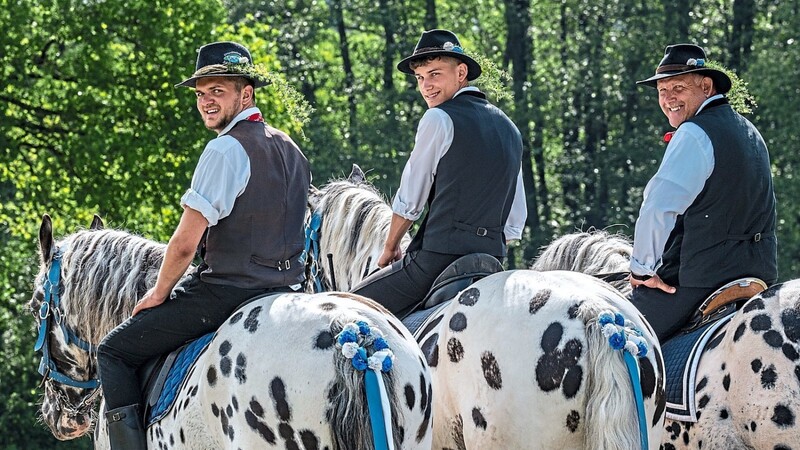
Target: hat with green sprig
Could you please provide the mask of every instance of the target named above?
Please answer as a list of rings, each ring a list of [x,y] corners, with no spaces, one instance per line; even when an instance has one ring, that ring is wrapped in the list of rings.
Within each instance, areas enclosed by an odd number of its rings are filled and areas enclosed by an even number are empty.
[[[202,46],[198,51],[195,73],[189,78],[174,86],[195,88],[197,79],[208,77],[243,77],[253,82],[255,88],[266,86],[270,83],[268,73],[254,64],[249,50],[241,44],[235,42],[225,41],[212,43]]]

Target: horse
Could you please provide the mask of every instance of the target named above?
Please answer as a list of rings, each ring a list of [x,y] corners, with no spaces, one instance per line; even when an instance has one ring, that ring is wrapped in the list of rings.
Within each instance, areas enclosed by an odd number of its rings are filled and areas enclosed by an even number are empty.
[[[268,445],[310,449],[366,449],[382,443],[377,438],[386,435],[381,449],[430,449],[432,435],[431,412],[431,375],[426,360],[409,332],[383,307],[369,299],[342,292],[311,294],[299,292],[264,296],[246,303],[216,331],[180,386],[172,409],[147,429],[148,448],[262,448]],[[44,391],[40,417],[57,439],[66,440],[86,435],[96,426],[95,448],[109,448],[104,415],[96,413],[96,405],[102,394],[97,382],[96,346],[109,331],[129,317],[137,300],[154,284],[166,246],[121,230],[107,229],[97,219],[89,229],[81,229],[55,242],[50,218],[45,214],[39,232],[41,265],[30,304],[40,336],[36,347],[43,352],[42,367]],[[375,403],[366,400],[371,388],[384,404],[382,422],[369,418]],[[378,381],[369,389],[370,377]]]
[[[771,287],[750,299],[728,322],[720,327],[710,339],[713,344],[702,354],[697,370],[694,388],[699,398],[696,423],[666,419],[663,449],[695,449],[699,448],[768,450],[800,448],[800,433],[797,427],[797,416],[800,410],[800,280],[791,280]],[[593,275],[628,271],[632,247],[628,237],[599,230],[564,235],[545,248],[532,266],[534,270],[571,270]],[[630,293],[630,284],[625,277],[617,281],[615,288]]]
[[[627,325],[638,330],[650,351],[638,358],[643,395],[647,448],[658,449],[665,407],[663,369],[658,342],[649,326],[631,305],[612,288],[591,276],[566,271],[543,273],[524,269],[493,274],[476,282],[434,312],[422,325],[417,337],[433,376],[433,448],[466,449],[506,448],[550,449],[555,448],[586,448],[623,449],[642,448],[633,391],[622,357],[607,345],[599,317],[604,311],[622,315]],[[334,180],[311,195],[312,213],[322,217],[321,231],[336,236],[335,242],[321,240],[319,252],[324,265],[322,285],[332,286],[331,273],[340,287],[354,285],[376,267],[375,256],[380,254],[392,213],[384,198],[365,179],[357,165],[347,179]]]

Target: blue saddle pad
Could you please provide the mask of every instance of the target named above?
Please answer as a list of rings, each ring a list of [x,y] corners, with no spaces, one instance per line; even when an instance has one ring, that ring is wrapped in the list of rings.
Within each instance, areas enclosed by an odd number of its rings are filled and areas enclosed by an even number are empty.
[[[669,419],[687,422],[697,422],[697,410],[695,398],[696,372],[703,352],[714,334],[734,316],[735,312],[716,321],[706,324],[691,332],[674,336],[661,346],[665,365],[666,377],[666,414]],[[714,342],[718,344],[724,335],[714,337]]]
[[[189,370],[205,350],[215,333],[208,333],[183,347],[170,368],[157,401],[151,408],[147,417],[147,427],[158,421],[169,412],[173,404]]]

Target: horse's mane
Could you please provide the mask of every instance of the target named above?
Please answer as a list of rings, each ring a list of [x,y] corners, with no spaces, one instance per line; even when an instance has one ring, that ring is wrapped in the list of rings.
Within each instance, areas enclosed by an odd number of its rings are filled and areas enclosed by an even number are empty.
[[[560,237],[544,248],[531,267],[531,269],[540,271],[557,270],[563,270],[574,271],[594,275],[629,271],[629,264],[632,252],[632,246],[629,238],[621,234],[611,234],[603,230],[593,230],[573,233]],[[631,288],[627,279],[610,283],[625,295]]]
[[[63,251],[62,262],[62,287],[61,300],[66,318],[70,321],[69,325],[75,329],[78,335],[90,342],[96,344],[117,325],[129,317],[136,302],[155,282],[164,255],[165,245],[122,231],[109,229],[79,231],[63,238],[57,245]],[[44,267],[36,279],[37,286],[40,290],[44,275]]]
[[[322,216],[320,244],[321,251],[320,260],[324,272],[329,278],[331,268],[326,254],[331,254],[333,259],[333,270],[337,290],[347,291],[363,279],[365,274],[377,269],[377,260],[381,254],[390,226],[392,214],[391,208],[375,187],[366,182],[354,182],[348,179],[330,181],[317,192],[312,194],[313,212]],[[407,235],[400,244],[404,250],[411,240]]]

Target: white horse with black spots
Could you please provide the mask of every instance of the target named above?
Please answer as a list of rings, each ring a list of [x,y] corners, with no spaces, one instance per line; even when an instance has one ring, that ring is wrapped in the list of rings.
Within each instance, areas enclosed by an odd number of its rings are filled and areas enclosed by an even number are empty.
[[[779,450],[800,449],[800,430],[797,423],[800,410],[800,280],[792,280],[772,287],[750,299],[732,319],[718,330],[712,339],[716,344],[702,355],[697,370],[695,389],[698,400],[697,422],[682,422],[666,419],[663,446],[664,450],[685,449],[730,449]],[[555,241],[544,250],[532,267],[536,270],[570,270],[594,275],[628,271],[632,247],[628,238],[600,231],[567,234]],[[625,278],[614,285],[625,293],[630,292],[630,283]]]
[[[365,373],[354,369],[356,360],[382,374],[389,409],[384,429],[389,437],[381,448],[408,449],[431,449],[431,380],[428,366],[414,339],[397,319],[375,302],[348,293],[290,294],[263,297],[246,304],[220,327],[181,385],[173,409],[147,431],[148,448],[278,448],[346,450],[373,448],[373,443],[365,391]],[[89,433],[97,422],[96,448],[108,448],[103,415],[95,412],[95,402],[102,395],[96,387],[97,362],[94,350],[105,334],[129,316],[138,298],[154,283],[166,246],[125,232],[102,228],[101,222],[54,242],[50,218],[45,216],[40,231],[41,269],[35,280],[35,290],[30,304],[41,335],[39,348],[43,351],[44,398],[41,408],[42,419],[59,440],[73,439]],[[343,329],[350,330],[350,339],[337,338]],[[383,351],[376,367],[371,358]]]
[[[542,273],[521,269],[491,275],[470,286],[424,322],[418,340],[433,375],[434,449],[577,449],[581,448],[626,449],[642,448],[634,396],[622,354],[610,348],[598,318],[602,311],[620,313],[627,319],[626,326],[642,331],[642,341],[650,347],[645,357],[638,357],[646,421],[643,425],[651,449],[658,449],[663,425],[664,401],[663,368],[658,344],[648,325],[631,305],[610,286],[590,276],[567,272]],[[363,174],[356,166],[348,179],[331,182],[309,196],[313,213],[322,217],[319,261],[328,286],[333,275],[339,288],[355,286],[366,273],[376,270],[392,211],[376,190],[365,182]]]

